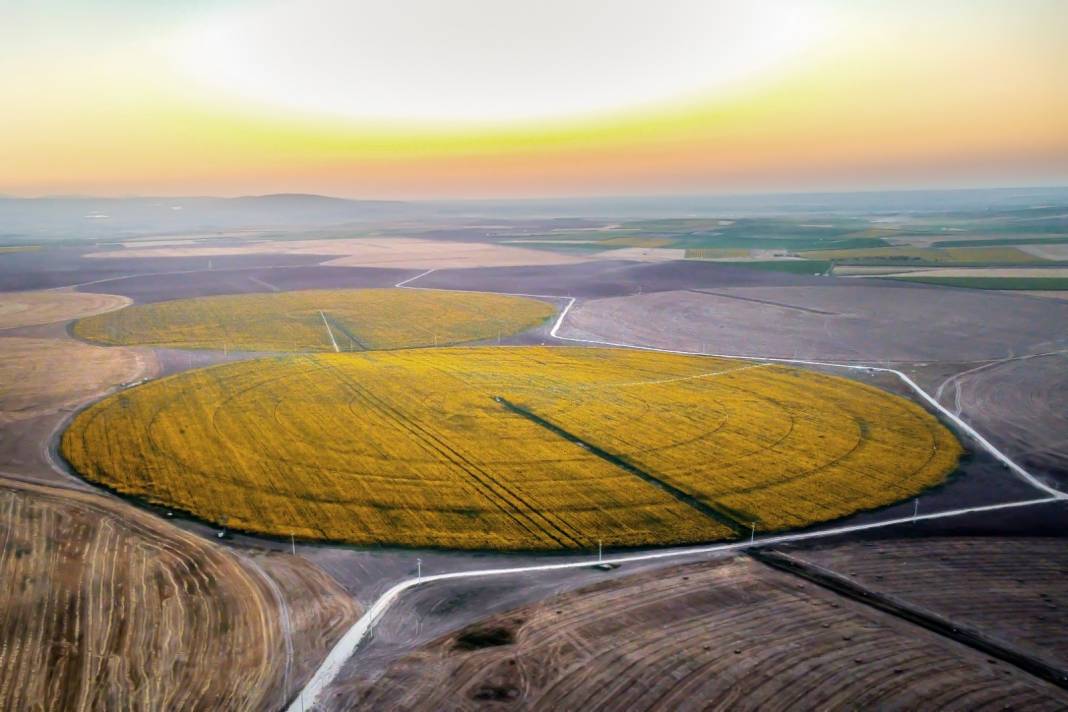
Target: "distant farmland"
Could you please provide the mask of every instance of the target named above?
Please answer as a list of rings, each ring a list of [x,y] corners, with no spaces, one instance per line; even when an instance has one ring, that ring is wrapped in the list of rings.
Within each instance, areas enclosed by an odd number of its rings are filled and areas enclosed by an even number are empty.
[[[229,295],[178,300],[133,306],[111,313],[82,319],[74,325],[74,334],[88,341],[110,345],[147,345],[177,348],[258,351],[357,351],[454,344],[507,336],[540,324],[553,315],[553,305],[532,299],[494,294],[386,289],[360,290],[315,290],[260,294]]]
[[[85,477],[125,493],[188,511],[204,519],[252,532],[355,543],[490,549],[569,549],[594,547],[599,539],[612,546],[709,541],[808,524],[897,501],[939,482],[954,468],[962,450],[950,432],[913,402],[852,381],[779,366],[613,349],[487,348],[269,358],[214,367],[163,379],[113,396],[82,412],[62,438],[62,454]]]

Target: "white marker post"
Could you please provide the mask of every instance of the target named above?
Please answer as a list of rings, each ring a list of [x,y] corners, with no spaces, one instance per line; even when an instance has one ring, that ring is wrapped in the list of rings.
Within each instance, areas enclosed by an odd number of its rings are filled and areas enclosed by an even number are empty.
[[[295,537],[294,533],[291,532],[291,543],[292,555],[294,556],[296,555],[295,548]]]
[[[602,542],[599,538],[598,543],[598,564],[603,563],[603,553]]]
[[[417,580],[421,580],[421,558],[417,558]]]
[[[918,498],[916,498],[914,502],[914,512],[912,522],[914,524],[916,523],[918,515]]]
[[[755,540],[755,522],[751,522],[751,536],[750,543],[753,543]]]

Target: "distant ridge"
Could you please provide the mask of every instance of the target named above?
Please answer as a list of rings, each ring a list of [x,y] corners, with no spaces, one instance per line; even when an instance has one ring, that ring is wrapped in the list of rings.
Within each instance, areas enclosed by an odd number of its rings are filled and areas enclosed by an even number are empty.
[[[417,205],[399,201],[346,199],[312,194],[282,193],[233,197],[97,197],[49,196],[29,198],[0,197],[0,222],[8,233],[14,234],[96,239],[113,238],[136,233],[169,233],[204,230],[313,228],[409,217],[421,211]]]

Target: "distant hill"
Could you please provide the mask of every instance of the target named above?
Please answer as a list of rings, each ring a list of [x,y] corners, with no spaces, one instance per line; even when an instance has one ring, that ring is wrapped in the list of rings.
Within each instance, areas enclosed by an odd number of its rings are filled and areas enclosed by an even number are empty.
[[[107,239],[136,234],[252,228],[275,229],[318,227],[410,216],[419,210],[412,204],[395,201],[364,201],[303,194],[276,194],[230,198],[198,197],[135,197],[131,198],[59,197],[24,198],[0,197],[0,236],[20,236],[39,239]]]

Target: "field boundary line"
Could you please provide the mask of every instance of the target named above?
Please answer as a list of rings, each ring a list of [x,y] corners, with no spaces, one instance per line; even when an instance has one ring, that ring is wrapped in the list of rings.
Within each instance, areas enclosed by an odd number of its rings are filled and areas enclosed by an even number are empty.
[[[259,285],[265,287],[274,292],[280,292],[281,290],[277,286],[270,284],[265,281],[258,278],[254,276],[250,276],[249,279],[250,281]]]
[[[331,328],[322,310],[319,310],[320,315],[325,326],[328,332],[329,337],[335,351],[336,352],[340,352],[340,350],[332,332]]]
[[[287,706],[287,712],[303,712],[313,709],[319,696],[336,677],[377,621],[405,591],[425,584],[451,580],[586,568],[601,564],[616,565],[682,557],[745,551],[749,549],[870,530],[922,521],[935,520],[983,512],[1025,507],[1064,501],[1062,497],[1053,496],[1035,499],[957,509],[807,532],[759,537],[754,540],[714,545],[657,551],[648,553],[539,565],[465,571],[428,575],[402,580],[382,594],[337,642],[297,697]]]
[[[418,279],[427,275],[435,271],[435,268],[431,268],[421,273],[407,279],[401,281],[395,284],[394,287],[398,288],[402,288],[408,283]]]

